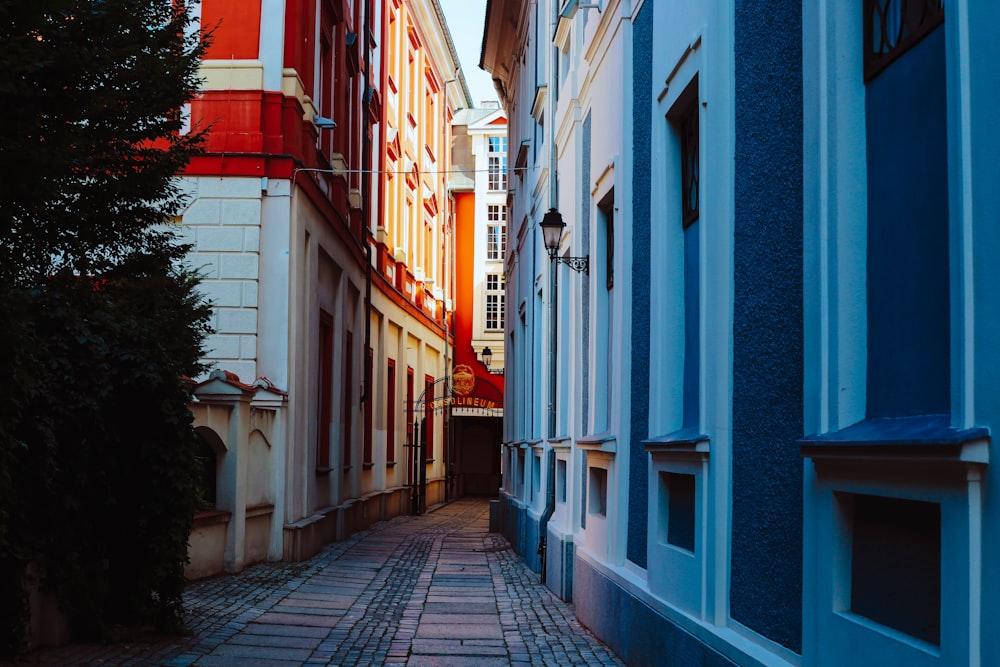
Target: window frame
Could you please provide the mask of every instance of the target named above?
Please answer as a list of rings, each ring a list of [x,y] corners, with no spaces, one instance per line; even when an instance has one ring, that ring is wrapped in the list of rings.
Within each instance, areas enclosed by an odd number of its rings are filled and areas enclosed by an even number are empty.
[[[396,414],[397,410],[396,391],[396,363],[394,359],[388,357],[387,362],[386,391],[385,393],[386,409],[386,461],[387,465],[394,465],[396,461],[395,453],[396,435]]]
[[[332,315],[324,310],[320,310],[319,326],[318,377],[316,459],[315,467],[317,471],[324,472],[330,469],[331,430],[333,403],[333,345],[334,339]]]
[[[506,253],[506,206],[499,204],[487,204],[487,247],[486,252],[488,261],[502,261]]]
[[[486,274],[485,285],[484,314],[484,328],[488,331],[502,331],[505,327],[505,283],[504,274],[500,272],[491,272]],[[496,284],[491,286],[491,279],[495,279]],[[491,308],[496,310],[491,317]]]
[[[507,136],[491,136],[487,138],[488,152],[488,189],[492,192],[501,192],[506,190],[507,186]]]

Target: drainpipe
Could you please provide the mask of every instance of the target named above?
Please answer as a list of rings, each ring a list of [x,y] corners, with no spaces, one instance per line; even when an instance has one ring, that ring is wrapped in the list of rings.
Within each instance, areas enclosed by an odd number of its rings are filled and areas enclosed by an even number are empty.
[[[547,557],[547,525],[554,511],[555,503],[555,452],[551,445],[551,439],[556,437],[557,420],[556,399],[558,329],[557,314],[558,265],[550,260],[549,268],[550,278],[550,363],[549,400],[550,404],[549,419],[549,445],[546,470],[547,483],[546,488],[546,504],[539,522],[539,531],[540,535],[538,552],[541,556],[541,583],[546,583]],[[558,48],[553,42],[548,65],[548,80],[550,85],[549,100],[549,117],[550,169],[552,176],[550,180],[550,208],[558,209],[558,171],[557,167],[558,153],[556,144],[555,129],[556,100],[558,84],[555,77]],[[552,19],[549,34],[554,35],[558,24],[559,16],[558,3],[552,2]]]
[[[444,351],[445,355],[445,382],[444,387],[445,399],[450,399],[452,394],[451,383],[451,369],[454,355],[449,345],[450,330],[448,316],[447,303],[452,294],[452,277],[454,270],[454,237],[456,232],[455,207],[455,201],[453,193],[449,191],[448,196],[449,207],[448,223],[445,229],[445,266],[442,278],[443,287],[442,298],[442,311],[445,329]],[[445,400],[446,407],[443,414],[445,438],[444,446],[445,450],[444,462],[445,472],[445,501],[453,500],[453,489],[454,479],[452,461],[454,457],[454,446],[451,400]]]
[[[554,438],[556,434],[557,420],[557,392],[556,388],[557,376],[558,330],[557,314],[558,264],[550,260],[550,324],[551,334],[550,338],[549,427],[549,437]],[[557,83],[555,79],[555,64],[558,57],[558,47],[553,43],[550,56],[549,71],[550,90],[549,95],[549,122],[545,125],[549,126],[550,170],[552,175],[549,189],[551,209],[558,209],[558,171],[557,167],[558,153],[555,138],[556,91]],[[553,2],[553,13],[550,34],[554,36],[559,18],[558,3]]]
[[[554,512],[555,504],[555,450],[550,448],[548,452],[546,471],[547,482],[546,497],[546,504],[540,522],[540,536],[538,552],[541,556],[541,570],[540,577],[542,585],[546,583],[547,561],[547,525]]]
[[[367,0],[363,6],[364,18],[363,22],[364,38],[364,67],[362,141],[362,225],[361,234],[366,264],[364,347],[365,371],[361,402],[366,403],[371,400],[371,388],[374,372],[374,360],[368,355],[371,344],[372,280],[372,246],[371,225],[372,165],[370,126],[371,104],[371,37],[370,22],[371,4]],[[366,420],[365,431],[373,431],[373,424]],[[373,438],[375,433],[368,433],[366,437]]]

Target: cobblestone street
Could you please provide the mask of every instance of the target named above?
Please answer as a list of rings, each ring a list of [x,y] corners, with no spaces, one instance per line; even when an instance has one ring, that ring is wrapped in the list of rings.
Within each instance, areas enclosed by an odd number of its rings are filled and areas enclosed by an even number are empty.
[[[460,500],[420,517],[402,517],[379,524],[345,541],[331,545],[309,562],[256,565],[241,573],[191,584],[185,596],[190,636],[169,641],[93,646],[78,645],[35,652],[22,665],[94,666],[158,665],[181,666],[404,665],[408,666],[579,665],[621,665],[616,656],[577,623],[571,607],[554,597],[510,550],[503,536],[488,533],[488,501]]]

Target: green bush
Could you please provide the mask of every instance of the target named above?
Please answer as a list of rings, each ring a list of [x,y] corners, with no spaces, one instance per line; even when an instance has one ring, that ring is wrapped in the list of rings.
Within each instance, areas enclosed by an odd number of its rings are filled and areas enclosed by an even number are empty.
[[[0,127],[0,281],[0,525],[0,655],[23,649],[26,612],[25,580],[30,565],[40,587],[55,593],[76,638],[100,639],[114,623],[149,624],[176,631],[182,624],[183,569],[196,497],[196,448],[184,377],[197,374],[209,312],[195,292],[196,276],[180,267],[185,251],[161,228],[184,204],[177,176],[204,141],[204,128],[185,128],[181,109],[198,93],[198,67],[206,44],[192,12],[193,1],[157,0],[0,0],[0,93],[4,100],[4,120]]]
[[[209,312],[195,293],[196,277],[172,267],[180,248],[159,255],[138,255],[96,281],[70,275],[53,277],[42,288],[5,292],[5,305],[13,306],[4,347],[17,381],[6,386],[8,411],[0,437],[4,475],[0,480],[0,562],[4,563],[0,617],[23,620],[24,598],[16,592],[29,563],[38,564],[41,588],[55,592],[69,620],[74,639],[101,639],[112,624],[150,624],[175,632],[182,627],[182,598],[188,537],[197,501],[197,443],[187,405],[191,395],[183,377],[200,372],[199,360]],[[7,628],[6,652],[19,647],[18,627]]]

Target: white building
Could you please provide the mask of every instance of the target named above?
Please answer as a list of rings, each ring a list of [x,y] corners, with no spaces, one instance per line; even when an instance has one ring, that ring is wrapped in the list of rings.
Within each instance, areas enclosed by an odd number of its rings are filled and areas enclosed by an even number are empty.
[[[453,124],[453,171],[449,186],[454,203],[456,232],[456,258],[455,357],[452,372],[452,413],[456,494],[496,496],[500,486],[505,350],[505,263],[507,236],[507,120],[504,111],[494,107],[467,109],[456,114]]]
[[[1000,661],[1000,640],[987,629],[1000,600],[1000,581],[988,565],[1000,552],[1000,510],[991,492],[991,427],[1000,416],[992,341],[1000,331],[1000,303],[990,289],[997,198],[988,194],[1000,135],[985,121],[1000,95],[1000,84],[987,73],[999,47],[989,34],[1000,18],[996,3],[877,0],[827,4],[766,0],[599,0],[490,0],[482,53],[509,116],[511,176],[507,273],[507,401],[501,511],[506,535],[555,592],[573,600],[578,618],[632,665],[986,665]],[[540,225],[557,215],[567,224],[549,261]]]

